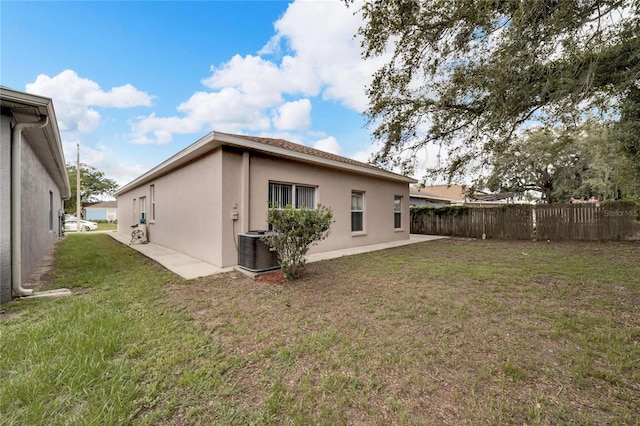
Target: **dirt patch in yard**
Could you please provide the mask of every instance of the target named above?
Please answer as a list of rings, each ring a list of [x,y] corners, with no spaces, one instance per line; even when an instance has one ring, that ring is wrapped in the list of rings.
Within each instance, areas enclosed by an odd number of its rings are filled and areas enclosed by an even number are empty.
[[[460,240],[453,239],[435,241],[307,265],[306,274],[295,283],[283,282],[275,276],[256,282],[236,272],[173,284],[165,289],[173,301],[188,312],[226,352],[237,357],[241,366],[227,373],[236,392],[229,396],[240,408],[266,412],[271,422],[280,423],[286,419],[339,424],[441,424],[632,423],[639,421],[640,387],[640,252],[637,243],[554,243]]]
[[[283,284],[287,281],[281,269],[276,271],[268,272],[257,275],[255,279],[256,281],[262,283],[279,284]]]

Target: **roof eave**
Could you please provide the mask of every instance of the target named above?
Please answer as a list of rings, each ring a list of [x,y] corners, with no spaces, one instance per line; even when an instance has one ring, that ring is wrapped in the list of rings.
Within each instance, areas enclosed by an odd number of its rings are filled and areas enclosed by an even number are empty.
[[[52,155],[55,166],[53,171],[48,167],[49,171],[61,190],[61,198],[68,199],[71,193],[62,144],[52,99],[41,96],[14,90],[4,86],[0,86],[0,97],[4,106],[5,102],[24,105],[36,108],[41,116],[48,116],[48,124],[42,129],[25,129],[25,131],[35,135],[37,130],[44,132],[47,145]],[[15,112],[11,105],[6,107],[15,114]],[[46,153],[42,153],[42,157],[46,157]],[[23,111],[22,114],[28,114]]]
[[[294,151],[284,148],[274,146],[252,141],[242,138],[235,137],[232,135],[218,132],[214,132],[214,138],[221,141],[225,145],[232,145],[270,154],[281,157],[294,159],[300,161],[353,172],[363,174],[371,175],[387,179],[408,183],[417,183],[418,181],[412,178],[384,170],[360,166],[354,164],[350,164],[330,159],[323,158],[309,154]]]
[[[194,143],[119,189],[114,194],[118,196],[150,181],[159,176],[167,173],[221,146],[232,146],[273,155],[284,158],[288,158],[308,163],[321,165],[327,167],[354,172],[406,183],[417,183],[415,179],[383,170],[364,167],[318,157],[308,154],[292,151],[284,148],[276,147],[218,132],[211,132]]]

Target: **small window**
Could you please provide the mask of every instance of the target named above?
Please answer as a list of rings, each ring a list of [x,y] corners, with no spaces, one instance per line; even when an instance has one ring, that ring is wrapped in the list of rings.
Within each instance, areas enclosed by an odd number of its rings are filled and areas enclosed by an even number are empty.
[[[394,228],[397,229],[401,229],[402,227],[402,203],[403,197],[401,196],[396,196],[398,195],[394,196]]]
[[[155,221],[156,219],[155,197],[155,185],[150,185],[150,192],[151,212],[151,221]]]
[[[53,231],[54,218],[53,205],[53,192],[49,190],[49,231]]]
[[[139,198],[140,204],[140,219],[144,219],[146,222],[147,216],[147,210],[146,201],[146,197],[141,197]]]
[[[351,232],[359,232],[364,230],[364,193],[355,191],[351,195]]]

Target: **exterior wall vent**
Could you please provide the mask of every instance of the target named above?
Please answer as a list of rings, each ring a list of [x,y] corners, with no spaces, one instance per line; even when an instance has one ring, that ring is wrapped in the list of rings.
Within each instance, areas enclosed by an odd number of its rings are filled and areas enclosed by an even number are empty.
[[[259,239],[264,235],[266,231],[249,231],[246,233],[238,235],[238,264],[239,266],[252,272],[261,272],[280,268],[280,264],[276,252],[271,250],[267,244]]]

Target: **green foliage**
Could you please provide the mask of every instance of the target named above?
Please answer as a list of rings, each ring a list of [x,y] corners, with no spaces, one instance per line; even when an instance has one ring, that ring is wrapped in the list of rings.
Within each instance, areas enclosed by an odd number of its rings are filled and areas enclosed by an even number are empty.
[[[416,215],[420,216],[424,214],[429,214],[432,212],[438,216],[462,216],[468,213],[470,207],[464,206],[446,206],[444,207],[415,207],[411,208],[411,213],[412,217]]]
[[[269,209],[268,220],[273,230],[263,237],[264,241],[277,252],[284,275],[289,280],[294,280],[300,277],[306,262],[305,256],[311,246],[324,239],[329,235],[333,216],[330,208],[320,205],[315,209],[296,209],[289,205],[282,209]]]
[[[106,195],[111,196],[118,188],[118,184],[114,180],[107,178],[103,172],[98,170],[92,166],[80,162],[80,180],[81,190],[80,197],[81,203],[99,201],[101,197]],[[65,212],[71,214],[76,214],[77,184],[77,169],[75,164],[67,164],[67,171],[70,183],[71,191],[71,195],[70,199],[65,201]]]
[[[529,190],[540,191],[546,203],[567,202],[572,198],[587,199],[594,197],[601,201],[616,199],[624,195],[630,196],[637,193],[637,186],[629,176],[630,163],[629,158],[621,151],[618,140],[608,126],[593,122],[587,122],[570,136],[552,128],[538,128],[527,131],[517,138],[507,147],[491,156],[492,172],[484,183],[491,191],[507,191],[522,194]]]
[[[640,4],[637,0],[574,1],[570,0],[492,1],[410,0],[371,1],[365,1],[361,9],[365,23],[360,30],[364,58],[374,58],[390,51],[392,57],[376,73],[368,90],[369,106],[367,113],[370,124],[375,125],[374,135],[384,146],[374,159],[381,166],[407,166],[404,172],[410,172],[411,163],[403,153],[415,151],[434,143],[444,147],[450,159],[435,170],[452,177],[480,166],[487,156],[502,150],[519,131],[533,121],[571,126],[594,114],[607,113],[617,108],[619,99],[625,99],[637,84],[640,67]]]
[[[629,91],[629,95],[624,99],[621,105],[621,114],[620,119],[614,127],[613,131],[623,153],[628,157],[630,166],[628,169],[629,181],[635,185],[637,191],[637,195],[640,196],[640,88],[634,87]]]
[[[0,410],[3,414],[1,424],[130,424],[136,416],[153,417],[148,411],[156,405],[171,406],[171,400],[184,400],[179,382],[186,371],[214,371],[221,356],[208,350],[213,343],[182,313],[158,297],[164,285],[175,279],[173,275],[142,260],[139,254],[116,242],[106,235],[92,235],[72,235],[61,241],[56,256],[57,267],[52,274],[55,280],[54,287],[70,287],[75,295],[62,298],[45,298],[12,302],[6,308],[20,316],[0,323],[0,351],[3,355],[3,364],[0,368]],[[219,380],[220,374],[212,374],[209,381],[189,388],[191,392],[211,393],[212,380]]]

